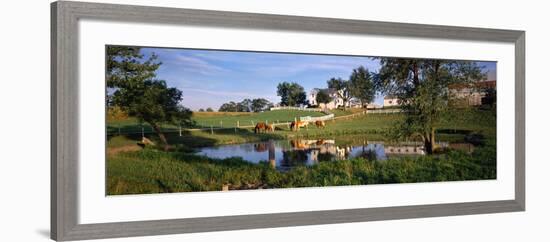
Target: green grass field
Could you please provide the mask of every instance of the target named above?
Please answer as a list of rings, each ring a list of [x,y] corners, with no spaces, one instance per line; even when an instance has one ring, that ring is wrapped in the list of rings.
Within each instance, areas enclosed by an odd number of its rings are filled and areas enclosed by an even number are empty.
[[[212,126],[217,127],[223,126],[224,127],[236,127],[238,122],[240,126],[249,126],[254,125],[258,122],[266,122],[270,123],[285,122],[290,122],[301,117],[309,116],[316,117],[326,115],[320,112],[292,110],[275,110],[273,111],[268,111],[256,113],[241,113],[238,115],[227,115],[227,113],[222,113],[218,112],[210,113],[206,112],[194,113],[193,118],[197,125],[203,127],[208,127]]]
[[[365,109],[353,108],[349,108],[344,111],[343,109],[334,109],[329,111],[335,115],[335,117],[343,116],[348,115],[350,115],[356,113],[363,112],[364,110]]]
[[[192,120],[197,124],[193,127],[185,127],[188,128],[207,128],[212,127],[217,128],[221,127],[228,128],[240,126],[249,126],[254,125],[259,122],[280,123],[294,121],[295,118],[308,116],[315,117],[326,115],[320,112],[293,110],[278,110],[274,111],[268,111],[256,113],[246,112],[193,112]],[[107,129],[109,133],[141,133],[142,127],[144,128],[145,132],[152,132],[152,128],[147,123],[140,124],[137,119],[131,117],[125,120],[107,121]],[[170,124],[162,124],[163,130],[178,130],[177,126]]]

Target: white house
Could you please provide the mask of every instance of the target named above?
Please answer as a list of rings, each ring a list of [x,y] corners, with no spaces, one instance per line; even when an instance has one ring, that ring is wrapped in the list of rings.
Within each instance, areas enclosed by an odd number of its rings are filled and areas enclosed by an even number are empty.
[[[308,100],[310,105],[318,106],[323,109],[333,109],[337,108],[342,107],[344,106],[344,102],[342,98],[339,97],[338,92],[342,92],[332,88],[328,88],[324,89],[314,88],[315,89],[311,90],[308,96]],[[332,101],[326,104],[318,104],[316,100],[317,94],[322,91],[327,92]],[[353,98],[345,104],[347,108],[362,108],[361,102],[358,100]],[[374,107],[373,104],[368,104],[367,107]]]
[[[390,96],[385,96],[384,99],[383,107],[390,107],[399,106],[400,104],[400,100],[395,96],[394,96],[388,95]]]
[[[377,109],[382,108],[382,106],[378,104],[374,103],[370,103],[368,104],[367,104],[366,108],[369,109]]]
[[[449,91],[456,104],[462,105],[475,106],[482,104],[486,94],[483,90],[489,88],[496,88],[496,80],[492,80],[490,81],[479,81],[472,84],[453,84],[448,86]],[[384,107],[392,107],[401,105],[401,101],[395,96],[389,95],[384,97]]]
[[[454,84],[449,86],[450,92],[454,99],[462,102],[462,104],[470,106],[474,106],[481,105],[482,101],[486,94],[482,89],[491,88],[496,88],[496,79],[491,81],[482,81],[476,82],[471,85],[465,84]]]
[[[329,88],[324,89],[314,88],[315,89],[311,90],[308,96],[308,100],[310,104],[310,105],[319,106],[320,108],[327,109],[334,109],[344,105],[344,104],[343,100],[339,97],[337,89]],[[331,101],[330,102],[325,104],[321,103],[320,105],[316,100],[317,94],[322,91],[327,92],[327,93],[331,99]]]

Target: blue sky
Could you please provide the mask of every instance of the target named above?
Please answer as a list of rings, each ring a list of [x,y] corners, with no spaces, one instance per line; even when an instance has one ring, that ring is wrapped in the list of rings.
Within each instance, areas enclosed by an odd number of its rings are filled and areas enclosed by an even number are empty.
[[[142,53],[148,56],[153,52],[157,54],[162,64],[157,72],[157,78],[167,81],[168,86],[175,87],[183,91],[183,105],[194,110],[211,107],[216,111],[224,102],[235,101],[240,101],[246,98],[265,98],[275,103],[279,102],[281,98],[276,95],[276,85],[284,81],[300,83],[308,93],[314,88],[325,88],[327,79],[334,77],[348,78],[352,70],[362,65],[372,71],[377,71],[380,65],[377,60],[366,57],[317,55],[231,51],[181,49],[153,48],[142,48]],[[479,64],[489,71],[489,79],[493,80],[496,67],[496,62],[480,62]],[[375,102],[381,104],[383,97],[377,96]]]

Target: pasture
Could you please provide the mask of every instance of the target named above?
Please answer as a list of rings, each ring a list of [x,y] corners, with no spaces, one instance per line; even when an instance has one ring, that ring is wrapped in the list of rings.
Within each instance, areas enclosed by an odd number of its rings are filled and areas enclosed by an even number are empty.
[[[353,114],[363,112],[364,110],[365,109],[355,108],[348,108],[344,111],[343,109],[334,109],[329,111],[335,115],[335,117],[337,117],[344,116]]]
[[[238,122],[240,126],[252,126],[259,122],[278,123],[276,122],[283,123],[292,121],[296,118],[308,116],[315,117],[323,116],[324,114],[320,112],[293,110],[277,110],[273,111],[268,111],[256,113],[242,113],[235,115],[226,115],[229,113],[219,112],[214,112],[210,113],[206,112],[195,112],[193,115],[193,119],[198,127],[208,127],[212,126],[217,127],[236,127]]]
[[[217,159],[192,154],[194,150],[203,147],[264,141],[274,139],[327,138],[338,139],[340,143],[354,143],[356,139],[381,140],[386,139],[386,132],[392,128],[395,122],[403,119],[403,114],[367,114],[327,121],[325,128],[318,128],[313,125],[296,132],[291,130],[285,125],[277,126],[276,132],[255,134],[253,128],[229,128],[210,130],[187,130],[180,135],[174,127],[165,128],[167,138],[173,149],[171,153],[148,147],[142,149],[135,144],[141,140],[141,133],[134,133],[108,136],[107,148],[107,191],[108,195],[200,191],[219,191],[225,186],[232,190],[245,189],[297,187],[353,185],[458,180],[494,179],[496,175],[495,163],[496,117],[490,110],[475,110],[470,112],[464,112],[461,117],[440,123],[437,127],[437,139],[442,140],[464,142],[470,134],[478,134],[486,140],[485,144],[479,145],[472,154],[456,151],[447,151],[443,154],[432,156],[393,158],[380,162],[359,158],[329,162],[321,162],[314,166],[299,166],[287,172],[282,172],[271,167],[267,163],[251,164],[239,158]],[[303,115],[303,112],[275,111],[260,113],[200,113],[193,118],[205,122],[227,122],[251,119],[277,119],[287,121],[293,120],[295,115]],[[154,132],[144,135],[155,142],[159,142]],[[131,119],[116,124],[135,125]],[[305,112],[313,117],[315,113]]]
[[[192,120],[196,124],[187,128],[232,128],[246,126],[254,126],[257,122],[280,123],[284,123],[294,121],[295,118],[304,117],[306,116],[317,117],[325,115],[324,113],[318,112],[294,110],[278,110],[274,111],[268,111],[256,113],[250,112],[193,112]],[[130,117],[124,120],[107,120],[107,129],[108,133],[119,133],[123,134],[134,133],[141,133],[142,129],[147,133],[152,132],[152,128],[146,123],[140,124],[137,119]],[[161,129],[168,131],[176,131],[180,127],[170,124],[163,124]]]
[[[319,137],[352,134],[378,134],[383,133],[385,129],[390,128],[393,121],[400,119],[399,114],[378,115],[365,115],[347,119],[340,119],[333,121],[326,121],[326,128],[318,128],[313,124],[296,132],[291,130],[289,125],[277,125],[274,132],[268,133],[254,134],[254,127],[249,123],[246,128],[233,126],[227,127],[224,124],[224,129],[219,129],[219,123],[225,124],[240,121],[252,120],[260,122],[265,122],[265,120],[279,120],[280,123],[287,123],[302,115],[317,117],[325,114],[317,112],[286,110],[279,110],[260,113],[226,113],[200,113],[196,113],[193,118],[198,123],[218,123],[211,131],[207,125],[197,127],[206,129],[191,129],[183,131],[180,137],[178,128],[172,125],[163,125],[163,130],[170,144],[178,144],[193,148],[206,146],[252,142],[271,139],[280,139],[310,137]],[[141,127],[134,118],[129,118],[128,120],[112,122],[108,122],[108,129],[110,133],[115,134],[108,137],[108,147],[118,147],[126,145],[133,145],[141,139]],[[149,126],[144,124],[145,137],[158,142],[158,139]],[[121,133],[119,136],[116,128],[120,127]]]

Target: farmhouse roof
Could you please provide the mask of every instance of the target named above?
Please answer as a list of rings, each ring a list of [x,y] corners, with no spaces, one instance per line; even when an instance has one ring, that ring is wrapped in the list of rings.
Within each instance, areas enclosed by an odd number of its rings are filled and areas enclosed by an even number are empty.
[[[473,87],[476,88],[495,88],[496,86],[496,80],[493,80],[489,81],[481,81],[475,82],[471,84],[459,83],[461,84],[453,84],[449,85],[449,88],[452,89],[461,89]]]

